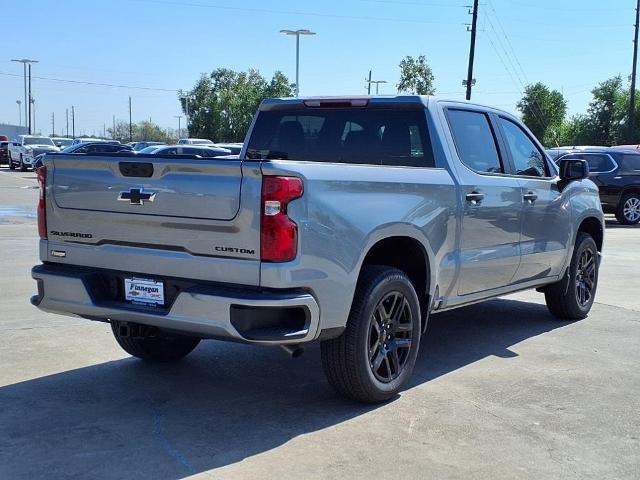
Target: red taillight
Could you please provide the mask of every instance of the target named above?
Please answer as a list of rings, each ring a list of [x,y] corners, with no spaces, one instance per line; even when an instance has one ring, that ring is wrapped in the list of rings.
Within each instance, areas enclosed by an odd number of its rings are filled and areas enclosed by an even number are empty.
[[[261,240],[261,260],[268,262],[285,262],[293,260],[297,253],[297,225],[287,215],[287,206],[289,202],[303,195],[303,183],[301,179],[296,177],[272,176],[264,176],[262,184]]]
[[[46,166],[39,166],[36,170],[37,179],[40,193],[37,208],[37,218],[39,235],[41,239],[47,239],[46,214],[46,204],[45,200],[46,194]]]

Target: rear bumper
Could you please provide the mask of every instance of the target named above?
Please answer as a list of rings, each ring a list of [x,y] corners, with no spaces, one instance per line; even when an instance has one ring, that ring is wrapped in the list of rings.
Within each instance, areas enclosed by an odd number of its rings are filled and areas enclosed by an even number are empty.
[[[143,307],[131,304],[108,297],[99,289],[108,288],[107,282],[95,280],[102,275],[116,281],[120,275],[140,276],[144,275],[53,264],[43,264],[32,268],[32,276],[38,284],[38,294],[30,298],[33,305],[46,312],[103,321],[115,320],[138,323],[189,335],[261,344],[297,344],[314,340],[319,335],[319,306],[311,294],[301,291],[264,291],[217,285],[180,279],[175,279],[176,292],[166,308]]]

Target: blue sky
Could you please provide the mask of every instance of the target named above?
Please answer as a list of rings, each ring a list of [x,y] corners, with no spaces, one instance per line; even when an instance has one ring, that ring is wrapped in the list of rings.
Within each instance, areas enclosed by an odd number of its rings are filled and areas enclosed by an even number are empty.
[[[151,88],[146,89],[99,86],[34,78],[32,87],[36,105],[36,129],[51,134],[51,113],[55,112],[57,133],[64,123],[65,109],[76,106],[76,133],[99,134],[113,118],[128,119],[128,96],[132,97],[134,122],[149,118],[164,127],[178,127],[174,115],[180,114],[176,90],[190,88],[202,73],[221,67],[243,70],[256,67],[267,77],[278,69],[295,79],[295,41],[278,33],[280,29],[309,28],[318,34],[301,40],[301,95],[350,95],[366,93],[364,79],[371,68],[374,78],[390,82],[381,86],[381,93],[393,95],[399,74],[398,64],[404,56],[425,54],[435,74],[437,93],[443,97],[464,98],[462,79],[466,77],[469,36],[464,25],[472,20],[464,6],[471,0],[326,0],[319,2],[280,0],[85,0],[42,1],[12,0],[3,4],[0,68],[0,122],[18,123],[17,99],[23,99],[22,66],[9,61],[13,58],[33,58],[40,61],[31,73],[35,77]],[[541,81],[565,93],[571,114],[584,111],[590,99],[590,90],[597,82],[621,73],[625,79],[630,75],[635,0],[614,0],[607,2],[591,0],[480,0],[476,61],[474,101],[513,111],[525,84]]]

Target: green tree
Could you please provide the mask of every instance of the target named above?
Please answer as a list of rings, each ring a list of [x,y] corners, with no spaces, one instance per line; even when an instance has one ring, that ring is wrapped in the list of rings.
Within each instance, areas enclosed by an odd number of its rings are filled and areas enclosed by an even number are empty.
[[[560,132],[566,114],[567,106],[567,102],[561,93],[555,90],[550,90],[547,86],[540,82],[527,86],[525,89],[523,97],[517,104],[517,109],[521,112],[523,121],[536,137],[547,146],[555,146],[559,141]]]
[[[246,72],[238,72],[220,67],[208,75],[204,73],[191,91],[179,93],[183,111],[187,114],[187,102],[189,117],[189,132],[191,136],[208,138],[218,142],[232,142],[243,141],[250,123],[261,101],[271,97],[288,97],[293,95],[293,86],[282,72],[277,71],[269,82],[257,70],[251,69]]]
[[[170,142],[174,140],[174,135],[170,134],[155,123],[148,121],[143,121],[132,125],[132,141],[151,141]],[[129,142],[130,140],[129,123],[125,121],[116,121],[115,128],[111,127],[107,129],[108,136],[123,143]]]
[[[400,79],[397,85],[398,93],[406,93],[418,95],[431,95],[435,94],[434,76],[425,56],[421,55],[416,59],[410,56],[405,57],[399,64],[400,70]]]
[[[588,108],[587,115],[591,136],[591,144],[607,146],[617,144],[621,138],[624,126],[626,126],[626,116],[623,106],[628,104],[628,99],[625,104],[624,98],[625,94],[623,88],[623,84],[621,76],[616,76],[601,83],[592,90],[593,99]]]
[[[561,146],[566,146],[587,145],[592,144],[590,124],[589,123],[589,119],[584,115],[576,115],[563,122],[558,131],[558,144]]]

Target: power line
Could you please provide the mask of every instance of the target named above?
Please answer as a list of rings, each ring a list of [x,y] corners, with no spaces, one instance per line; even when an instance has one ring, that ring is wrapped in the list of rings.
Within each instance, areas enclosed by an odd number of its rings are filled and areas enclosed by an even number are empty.
[[[526,74],[518,58],[512,43],[509,38],[507,34],[499,17],[498,16],[493,4],[492,0],[488,0],[488,4],[505,39],[519,68],[522,73],[526,81],[527,79]]]
[[[95,86],[102,86],[118,88],[134,89],[154,91],[159,91],[175,93],[179,91],[179,89],[170,89],[141,86],[136,86],[95,82],[66,79],[47,77],[32,76],[33,79],[76,84],[81,84]],[[16,77],[20,77],[22,75],[5,72],[0,72],[0,75]]]
[[[448,24],[453,25],[453,23],[448,23],[435,20],[421,20],[413,18],[409,19],[367,16],[357,16],[319,13],[315,12],[294,11],[288,10],[279,10],[259,8],[240,7],[216,5],[191,2],[172,0],[135,0],[139,2],[192,7],[207,8],[232,11],[238,11],[256,13],[278,14],[314,17],[371,21],[392,22],[428,24]]]
[[[462,5],[457,4],[445,3],[419,2],[417,1],[407,1],[395,0],[397,1],[389,0],[360,0],[361,2],[394,5],[402,5],[423,6],[430,7],[434,6],[441,7],[449,7],[458,8]]]
[[[485,17],[496,39],[503,51],[510,65],[522,91],[523,97],[526,90],[528,81],[526,73],[518,59],[515,50],[512,45],[504,28],[501,23],[491,0],[488,0],[488,4],[500,28],[505,39],[511,50],[513,61],[508,51],[497,32],[489,15]],[[532,107],[531,112],[537,121],[543,129],[547,124],[543,109],[537,100],[532,97]],[[520,73],[513,62],[515,61],[520,70]],[[494,49],[498,53],[494,44],[490,41]],[[508,70],[507,65],[503,62],[504,67]],[[490,35],[486,37],[490,39]],[[519,74],[522,73],[522,78]],[[518,84],[515,85],[518,89]],[[512,75],[512,81],[514,80]]]

